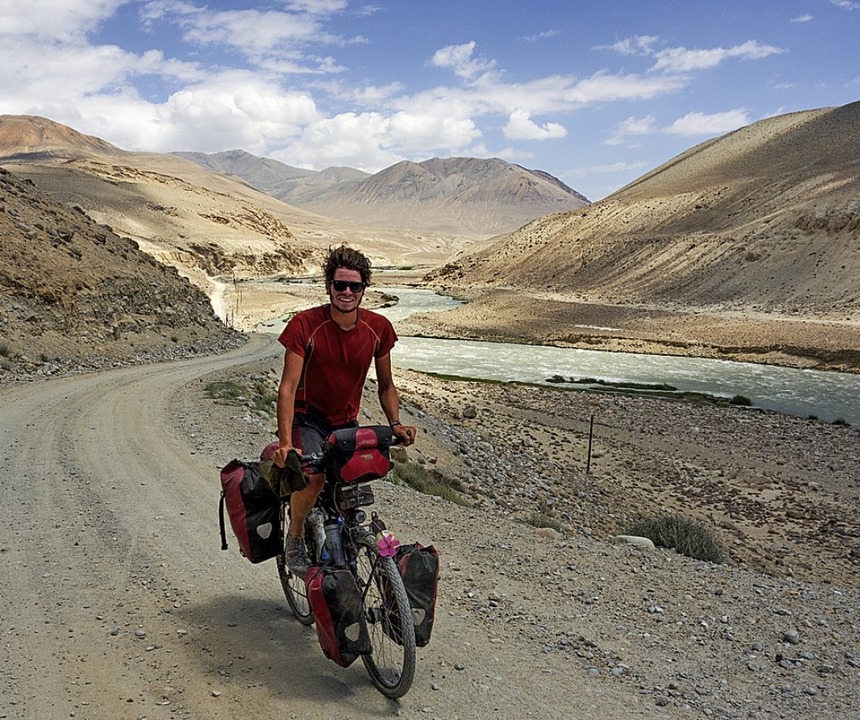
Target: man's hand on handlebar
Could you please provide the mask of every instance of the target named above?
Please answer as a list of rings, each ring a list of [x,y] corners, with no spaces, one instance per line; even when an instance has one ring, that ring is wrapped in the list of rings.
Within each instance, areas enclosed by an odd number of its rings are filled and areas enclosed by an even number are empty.
[[[395,437],[399,439],[401,445],[407,446],[414,443],[417,433],[417,428],[414,426],[408,426],[399,424],[392,426],[392,431]]]
[[[273,453],[272,458],[276,466],[283,468],[287,466],[287,458],[289,451],[296,451],[300,457],[301,455],[301,449],[292,447],[291,445],[284,446],[282,445]]]

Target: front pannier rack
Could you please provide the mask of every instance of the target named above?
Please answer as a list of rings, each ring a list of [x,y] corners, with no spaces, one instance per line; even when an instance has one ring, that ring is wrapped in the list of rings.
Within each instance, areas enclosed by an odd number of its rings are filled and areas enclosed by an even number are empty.
[[[344,511],[374,504],[375,498],[372,490],[369,484],[357,484],[353,485],[340,485],[337,490],[336,505],[342,511]]]

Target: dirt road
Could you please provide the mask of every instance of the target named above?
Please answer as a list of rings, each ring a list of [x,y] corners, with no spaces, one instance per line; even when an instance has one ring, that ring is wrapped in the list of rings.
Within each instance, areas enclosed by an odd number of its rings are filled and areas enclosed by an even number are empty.
[[[645,701],[634,688],[577,673],[571,677],[565,656],[530,652],[521,634],[484,628],[452,601],[467,592],[482,565],[467,557],[470,541],[460,532],[436,532],[435,537],[452,537],[447,545],[451,606],[440,613],[433,643],[421,651],[414,690],[399,703],[386,700],[371,687],[359,662],[344,671],[323,657],[312,629],[303,628],[290,617],[272,562],[253,567],[235,551],[221,552],[217,528],[218,466],[230,457],[195,450],[195,440],[177,426],[173,402],[178,392],[213,372],[277,352],[270,340],[257,339],[230,354],[162,365],[133,367],[0,389],[0,430],[3,440],[2,524],[0,528],[0,612],[4,647],[0,664],[0,718],[120,720],[126,718],[357,718],[642,717]],[[409,532],[426,539],[450,505],[433,498]],[[383,488],[393,507],[406,506],[403,488]],[[208,411],[204,405],[185,409],[191,415]],[[486,533],[503,532],[490,524]]]

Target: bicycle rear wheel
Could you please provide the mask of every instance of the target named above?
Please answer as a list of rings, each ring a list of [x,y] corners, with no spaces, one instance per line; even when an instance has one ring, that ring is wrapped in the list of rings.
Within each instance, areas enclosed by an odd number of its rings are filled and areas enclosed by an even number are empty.
[[[365,613],[372,649],[370,654],[361,656],[373,684],[388,698],[401,698],[410,689],[414,676],[416,661],[416,650],[413,619],[406,591],[394,560],[389,557],[381,557],[372,534],[357,539],[357,571],[359,586],[363,594]]]
[[[286,564],[285,550],[283,546],[282,551],[276,558],[278,573],[285,596],[292,613],[301,624],[308,626],[313,625],[314,619],[307,597],[304,580],[300,577],[290,572]],[[288,520],[288,504],[284,501],[281,506],[281,524],[283,543],[286,543]]]

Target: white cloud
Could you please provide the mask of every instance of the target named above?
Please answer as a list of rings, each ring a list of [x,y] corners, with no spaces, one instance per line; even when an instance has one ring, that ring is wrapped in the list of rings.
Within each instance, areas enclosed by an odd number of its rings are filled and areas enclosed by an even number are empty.
[[[289,9],[314,14],[331,14],[340,11],[345,10],[348,4],[346,0],[290,0],[286,4]]]
[[[589,166],[572,168],[564,172],[565,177],[584,177],[595,174],[604,174],[627,173],[634,171],[638,171],[649,166],[646,162],[642,161],[636,162],[627,162],[619,161],[619,162],[604,164],[597,164]]]
[[[728,111],[709,114],[698,112],[692,112],[676,120],[668,126],[660,127],[654,115],[639,117],[631,116],[615,126],[611,135],[606,141],[606,145],[626,145],[630,147],[637,146],[629,139],[659,133],[680,136],[716,135],[725,133],[750,123],[748,113],[740,108]]]
[[[532,121],[529,112],[521,108],[511,113],[508,121],[503,130],[504,136],[510,140],[542,140],[562,138],[567,135],[567,130],[563,125],[556,123],[547,123],[542,126]]]
[[[268,4],[191,0],[0,0],[0,112],[41,114],[131,150],[193,150],[211,152],[238,147],[306,167],[348,165],[372,172],[408,157],[456,154],[504,157],[518,162],[538,152],[535,143],[516,148],[518,141],[562,140],[573,127],[569,114],[597,105],[625,104],[624,114],[635,113],[616,125],[607,144],[628,144],[659,132],[681,135],[716,132],[747,119],[742,111],[709,115],[693,112],[664,129],[658,126],[656,105],[639,106],[685,89],[694,82],[694,72],[733,58],[756,59],[783,51],[754,41],[713,50],[664,49],[657,35],[636,35],[606,47],[625,56],[653,56],[655,72],[602,71],[590,74],[519,75],[516,83],[473,41],[439,48],[426,63],[424,76],[448,76],[433,88],[409,68],[391,68],[382,80],[349,76],[352,55],[338,52],[347,45],[367,42],[360,36],[345,38],[331,31],[333,20],[373,15],[374,6],[352,7],[344,0],[277,0]],[[97,30],[114,30],[120,20],[127,24],[117,38],[133,38],[133,45],[94,44]],[[555,29],[520,39],[532,42],[560,34]],[[221,11],[227,4],[248,9]]]
[[[280,73],[339,72],[344,69],[332,58],[304,54],[304,49],[310,45],[343,45],[367,42],[361,37],[346,39],[326,32],[324,23],[333,14],[345,9],[347,4],[338,0],[303,0],[286,4],[292,12],[256,9],[212,11],[207,7],[180,0],[153,0],[144,6],[140,14],[146,25],[155,32],[157,23],[174,23],[181,29],[184,41],[193,45],[232,48],[242,53],[253,63],[267,70]]]
[[[616,145],[627,144],[629,136],[642,136],[651,134],[657,131],[657,127],[656,118],[652,115],[648,115],[643,117],[638,117],[630,116],[620,123],[615,127],[611,136],[606,140],[606,144],[611,145]]]
[[[28,35],[65,42],[80,39],[87,33],[112,16],[120,6],[126,4],[129,0],[25,0],[1,0],[0,5],[0,35],[21,36]]]
[[[476,44],[475,40],[465,44],[448,46],[436,51],[431,60],[431,64],[437,67],[451,69],[455,75],[466,80],[471,80],[493,71],[496,62],[484,59],[472,57]]]
[[[720,135],[751,123],[745,110],[737,109],[728,111],[710,114],[706,114],[699,112],[692,112],[676,120],[662,131],[668,134],[684,136],[711,135]]]
[[[294,165],[319,169],[335,165],[346,165],[369,172],[373,172],[402,160],[402,156],[387,149],[389,134],[389,120],[379,113],[343,113],[330,118],[324,118],[309,124],[303,129],[302,134],[291,143],[269,154],[272,158]]]
[[[600,46],[600,49],[608,49],[613,50],[623,55],[649,55],[653,52],[653,48],[659,40],[659,36],[645,35],[639,35],[619,41],[612,45],[606,46]]]
[[[655,54],[656,62],[653,69],[668,72],[687,72],[715,67],[728,58],[755,59],[762,59],[771,55],[785,53],[784,49],[762,44],[752,40],[739,45],[728,48],[716,48],[692,50],[682,47],[661,50]]]
[[[689,81],[683,77],[657,76],[645,76],[634,74],[612,74],[600,72],[575,84],[565,98],[580,105],[602,102],[625,100],[639,100],[648,99],[671,93],[687,85]]]
[[[140,61],[138,57],[113,46],[98,46],[74,45],[72,52],[65,46],[35,44],[28,38],[6,38],[0,44],[0,67],[4,68],[0,76],[0,105],[14,104],[28,108],[36,108],[46,103],[55,107],[63,105],[74,108],[82,98],[100,93],[113,94],[122,91],[128,74],[133,72]]]
[[[852,0],[831,0],[832,4],[840,8],[848,10],[860,10],[860,2],[856,2]]]
[[[792,19],[790,22],[793,23],[805,23],[809,22],[814,19],[812,15],[808,14],[804,14]]]
[[[523,36],[522,40],[529,43],[561,35],[562,33],[557,30],[549,30],[527,36]]]

